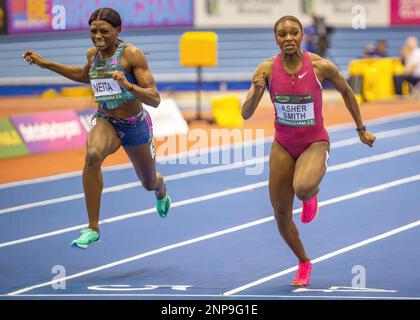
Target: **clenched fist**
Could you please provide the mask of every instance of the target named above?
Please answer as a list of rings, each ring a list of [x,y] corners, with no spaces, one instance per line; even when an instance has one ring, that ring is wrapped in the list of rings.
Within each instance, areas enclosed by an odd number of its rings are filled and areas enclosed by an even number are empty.
[[[365,144],[366,144],[370,147],[372,147],[374,142],[376,138],[373,133],[370,132],[365,130],[360,130],[362,131],[358,131],[360,140]]]
[[[118,82],[119,86],[126,89],[131,91],[133,88],[133,84],[128,81],[123,72],[119,71],[114,71],[112,74],[112,78]]]
[[[263,73],[254,78],[253,83],[254,87],[259,89],[261,88],[265,88],[266,84],[265,78],[265,74],[263,71]]]
[[[35,64],[44,69],[47,63],[47,60],[46,60],[41,56],[35,52],[31,50],[28,50],[24,52],[22,56],[24,60],[25,61],[30,64]]]

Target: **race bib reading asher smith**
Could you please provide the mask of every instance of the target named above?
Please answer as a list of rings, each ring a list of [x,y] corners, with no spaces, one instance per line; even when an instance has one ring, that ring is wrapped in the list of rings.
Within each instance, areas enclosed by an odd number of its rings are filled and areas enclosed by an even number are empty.
[[[276,95],[274,103],[277,115],[277,120],[279,124],[290,126],[315,126],[315,120],[314,105],[311,93],[304,95]]]
[[[111,100],[117,98],[122,92],[121,88],[118,83],[118,82],[111,78],[105,78],[103,79],[91,79],[91,83],[94,94],[97,100],[97,101],[106,99],[107,100]]]

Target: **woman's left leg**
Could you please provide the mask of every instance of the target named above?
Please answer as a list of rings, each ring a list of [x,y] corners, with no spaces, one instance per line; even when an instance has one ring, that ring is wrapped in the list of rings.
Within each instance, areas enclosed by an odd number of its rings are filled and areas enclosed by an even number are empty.
[[[159,201],[166,201],[162,204],[163,208],[158,208],[158,212],[161,217],[165,217],[169,209],[170,201],[167,196],[166,186],[162,175],[156,171],[155,155],[153,149],[153,142],[147,143],[135,146],[124,146],[124,148],[133,165],[137,175],[145,189],[149,191],[155,191],[155,194],[158,201],[157,206],[159,207],[160,203]]]
[[[303,207],[301,219],[303,223],[307,223],[313,220],[316,216],[318,211],[317,194],[319,191],[319,185],[326,171],[329,146],[329,143],[325,141],[321,141],[312,143],[298,158],[295,164],[295,171],[293,179],[293,189],[297,197],[303,201]],[[309,284],[312,267],[312,264],[309,260],[305,262],[300,262],[293,284],[296,286],[305,286]]]
[[[308,223],[314,220],[318,213],[318,202],[317,195],[319,191],[319,185],[326,171],[329,146],[328,141],[319,141],[311,144],[297,159],[295,167],[295,173],[293,181],[293,186],[296,196],[303,201],[301,219],[302,223]]]
[[[293,182],[293,187],[296,195],[300,200],[305,201],[309,200],[319,192],[319,186],[326,171],[327,167],[327,156],[329,149],[329,143],[326,141],[319,141],[311,144],[298,158],[295,165],[295,172]]]

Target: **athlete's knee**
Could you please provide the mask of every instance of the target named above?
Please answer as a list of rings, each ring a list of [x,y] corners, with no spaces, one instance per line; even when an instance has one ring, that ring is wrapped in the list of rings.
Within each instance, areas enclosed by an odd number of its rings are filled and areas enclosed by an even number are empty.
[[[297,198],[301,200],[302,201],[310,200],[314,193],[314,187],[310,185],[306,185],[302,184],[300,185],[298,185],[294,186],[294,190]]]
[[[101,155],[97,150],[93,149],[88,149],[86,153],[85,161],[85,165],[88,167],[99,166],[101,165],[103,159],[102,159]]]

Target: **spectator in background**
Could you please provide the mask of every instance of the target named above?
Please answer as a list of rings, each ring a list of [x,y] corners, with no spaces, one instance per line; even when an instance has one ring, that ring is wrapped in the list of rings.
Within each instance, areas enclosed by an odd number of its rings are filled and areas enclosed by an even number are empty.
[[[388,57],[388,45],[387,40],[383,39],[381,39],[376,42],[375,52],[375,56],[380,57]]]
[[[418,46],[418,41],[416,37],[408,37],[404,46],[401,51],[403,54],[405,69],[403,74],[398,76],[394,76],[394,82],[396,94],[401,95],[402,93],[402,85],[405,80],[413,86],[415,86],[419,83],[420,79],[420,49]]]
[[[332,28],[326,25],[323,17],[319,16],[315,13],[311,14],[312,19],[312,23],[310,26],[306,27],[304,31],[306,44],[305,49],[316,54],[320,55],[321,57],[325,57],[327,49],[329,48],[329,36],[332,31]]]
[[[318,40],[318,53],[321,57],[325,57],[327,49],[329,48],[329,36],[332,30],[331,27],[327,26],[325,22],[324,17],[313,14],[312,16],[317,34]]]
[[[362,58],[376,58],[387,57],[388,55],[388,45],[386,40],[380,39],[382,40],[378,40],[375,44],[371,43],[366,44],[364,48],[364,52]]]
[[[364,53],[362,58],[371,58],[376,56],[375,44],[369,43],[365,45],[364,49]]]
[[[418,48],[418,40],[416,37],[412,36],[411,36],[407,38],[403,47],[401,48],[400,55],[401,60],[404,65],[406,64],[406,61],[409,55],[417,48]]]
[[[306,50],[310,52],[317,53],[318,53],[317,38],[317,34],[316,29],[314,25],[310,25],[304,29],[305,51]]]

